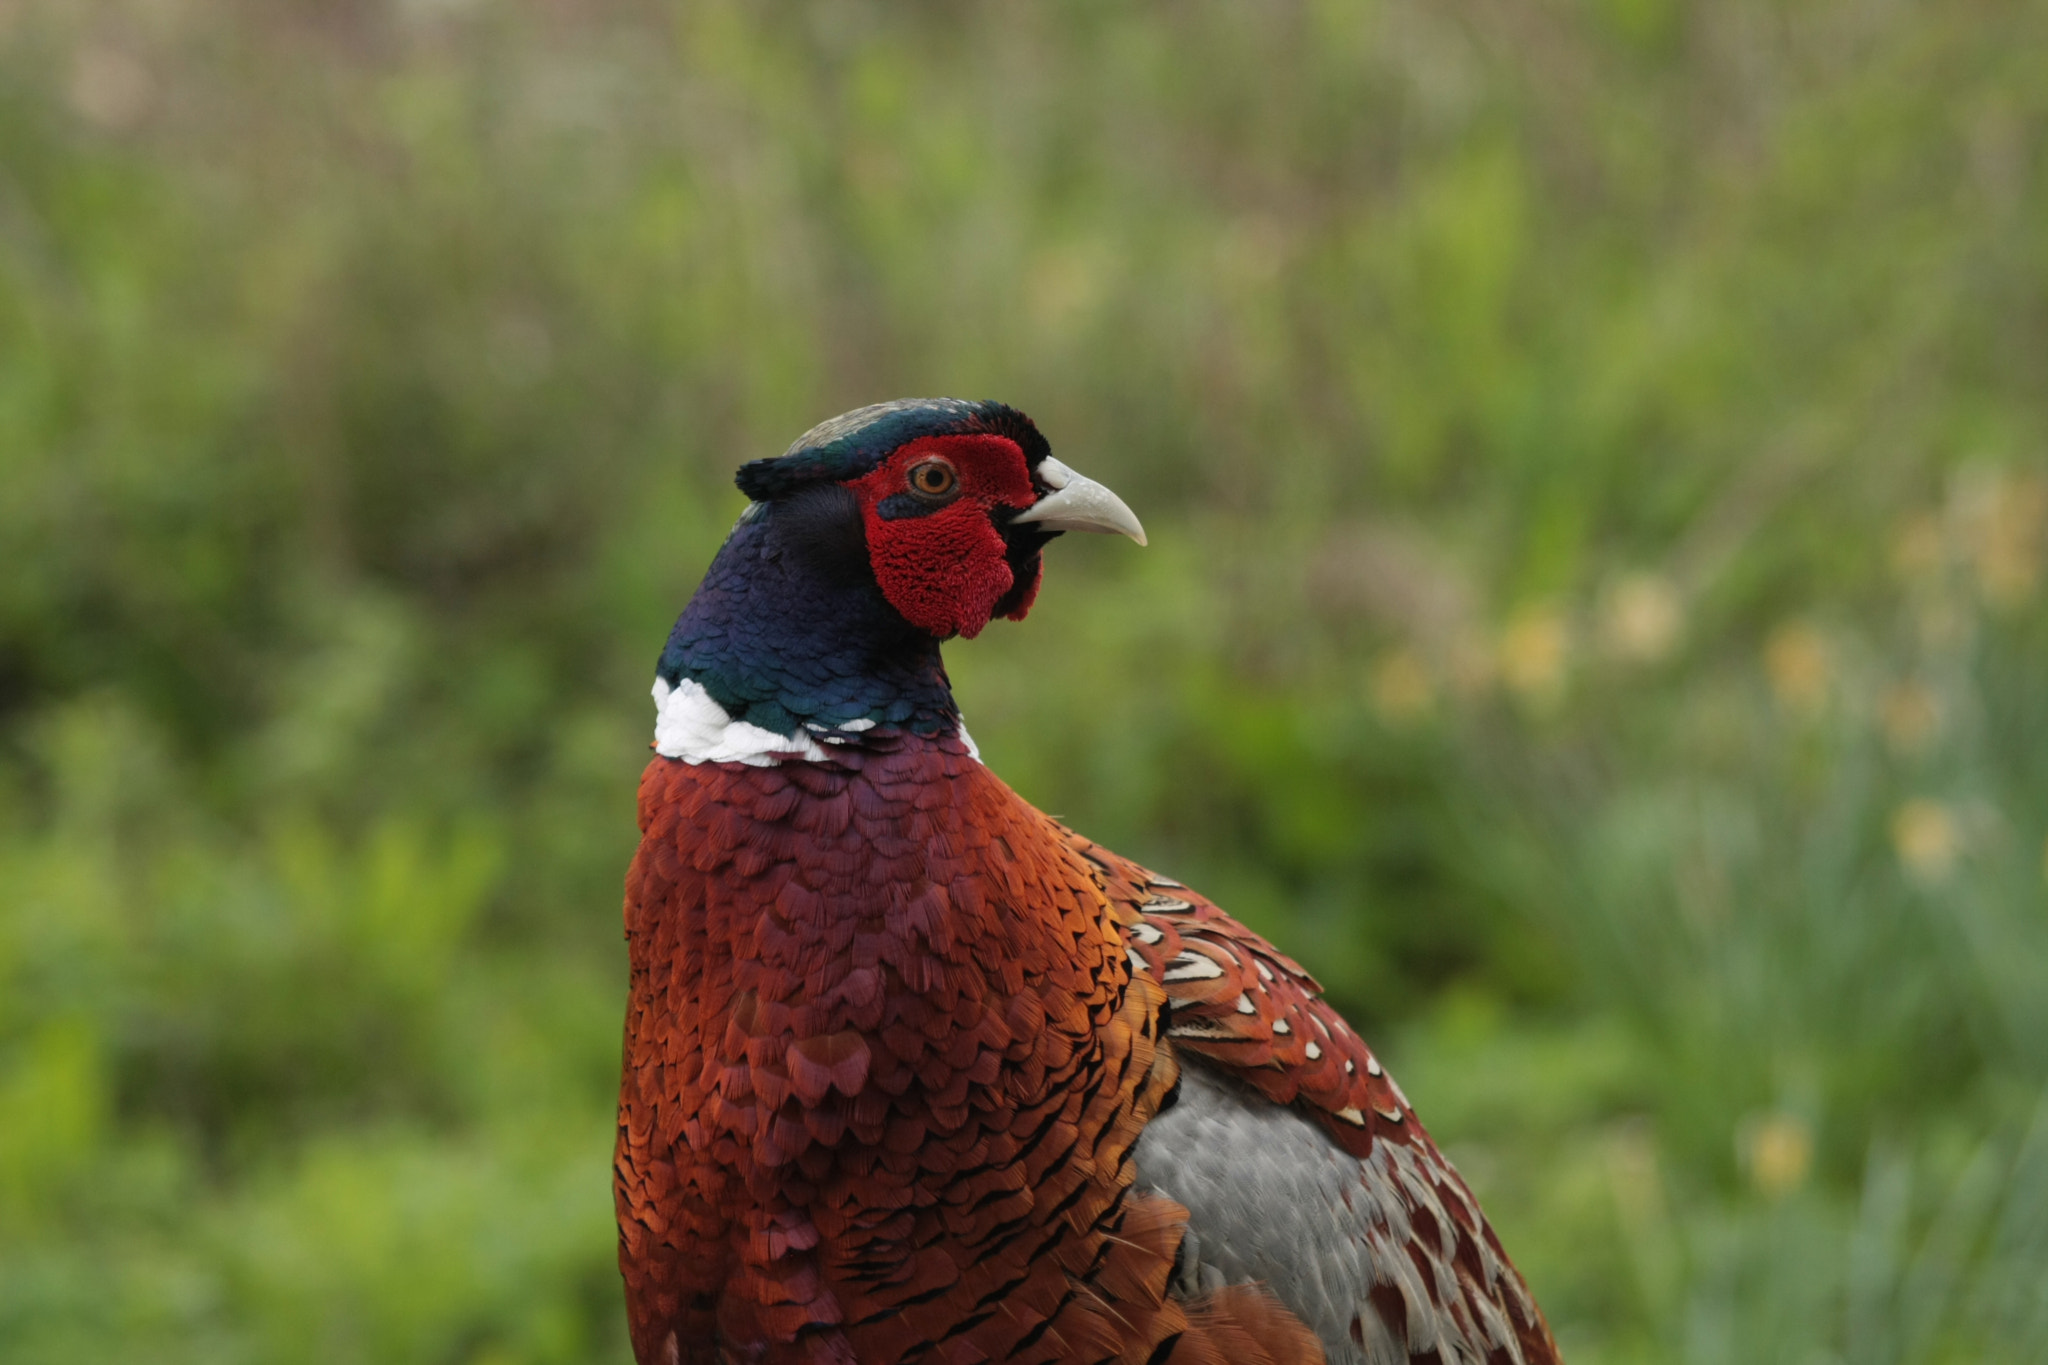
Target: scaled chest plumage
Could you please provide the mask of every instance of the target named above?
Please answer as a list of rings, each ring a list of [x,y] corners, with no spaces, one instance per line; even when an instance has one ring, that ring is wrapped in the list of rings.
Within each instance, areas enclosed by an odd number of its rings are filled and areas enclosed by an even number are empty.
[[[641,783],[642,846],[627,881],[632,983],[619,1157],[622,1228],[644,1356],[706,1360],[711,1341],[760,1341],[766,1359],[898,1360],[952,1342],[947,1358],[1142,1359],[1185,1324],[1161,1303],[1174,1252],[1169,1210],[1130,1194],[1129,1151],[1173,1076],[1158,1055],[1159,986],[1132,972],[1115,912],[1090,864],[956,742],[911,742],[837,751],[830,760],[763,767],[654,760]],[[1121,1315],[1159,1318],[1127,1345],[1115,1330]]]

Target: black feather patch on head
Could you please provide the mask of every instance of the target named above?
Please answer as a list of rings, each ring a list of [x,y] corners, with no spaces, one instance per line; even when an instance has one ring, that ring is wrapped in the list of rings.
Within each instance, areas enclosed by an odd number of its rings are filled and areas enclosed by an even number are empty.
[[[1026,415],[999,402],[933,398],[894,400],[857,409],[825,421],[798,439],[782,456],[752,461],[739,468],[734,481],[743,493],[757,502],[782,497],[797,489],[821,481],[839,483],[864,476],[905,443],[926,436],[989,434],[1006,436],[1019,444],[1032,471],[1049,453],[1049,445]]]

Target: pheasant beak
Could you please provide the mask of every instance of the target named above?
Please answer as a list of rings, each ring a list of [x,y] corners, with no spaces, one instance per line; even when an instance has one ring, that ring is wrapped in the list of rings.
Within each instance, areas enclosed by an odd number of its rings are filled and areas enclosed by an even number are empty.
[[[1076,472],[1047,455],[1037,466],[1036,475],[1052,489],[1026,510],[1014,516],[1013,523],[1034,523],[1049,531],[1077,531],[1124,534],[1143,547],[1147,542],[1143,527],[1131,509],[1109,488]]]

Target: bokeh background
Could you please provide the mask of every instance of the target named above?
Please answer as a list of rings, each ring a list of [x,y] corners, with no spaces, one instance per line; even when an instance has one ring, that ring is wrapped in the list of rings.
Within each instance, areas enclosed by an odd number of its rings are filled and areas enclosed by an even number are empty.
[[[626,1361],[607,1181],[623,978],[618,909],[655,654],[740,502],[729,472],[839,409],[906,393],[1004,397],[1143,514],[1154,545],[1062,542],[1033,618],[949,651],[959,694],[989,761],[1031,800],[1210,893],[1303,959],[1376,1043],[1486,1202],[1576,1362],[1871,1364],[2048,1360],[2048,129],[2048,5],[1967,0],[1191,0],[1171,5],[429,0],[0,0],[0,1361],[493,1365]]]

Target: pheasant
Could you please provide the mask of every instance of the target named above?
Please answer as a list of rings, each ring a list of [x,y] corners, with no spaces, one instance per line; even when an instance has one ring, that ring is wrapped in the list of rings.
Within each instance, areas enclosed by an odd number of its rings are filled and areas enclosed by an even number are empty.
[[[1042,548],[1066,530],[1145,534],[1119,497],[1056,460],[1031,420],[1001,403],[935,399],[878,403],[830,420],[736,476],[750,502],[676,625],[657,666],[655,752],[638,787],[641,842],[625,883],[630,982],[614,1175],[631,1344],[641,1365],[1018,1361],[1223,1365],[1555,1362],[1546,1322],[1469,1191],[1425,1133],[1399,1088],[1300,966],[1190,888],[1093,843],[1027,804],[982,764],[949,690],[940,643],[1028,613],[1040,585]]]

